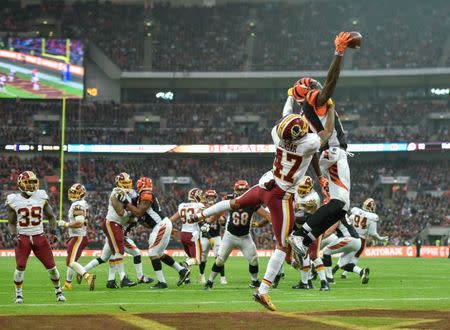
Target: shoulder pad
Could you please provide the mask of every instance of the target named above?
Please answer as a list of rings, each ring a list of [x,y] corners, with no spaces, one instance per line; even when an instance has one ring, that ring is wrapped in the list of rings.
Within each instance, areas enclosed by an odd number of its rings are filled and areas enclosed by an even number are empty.
[[[37,190],[35,194],[35,196],[43,199],[48,200],[49,198],[48,193],[47,195],[46,191],[42,190]]]

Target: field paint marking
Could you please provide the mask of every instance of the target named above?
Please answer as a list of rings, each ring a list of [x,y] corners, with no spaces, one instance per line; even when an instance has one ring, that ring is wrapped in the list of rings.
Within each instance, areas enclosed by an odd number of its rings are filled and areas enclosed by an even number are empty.
[[[332,296],[330,299],[295,299],[278,301],[278,303],[291,303],[314,302],[328,302],[332,301],[341,302],[364,302],[387,301],[437,301],[450,300],[450,297],[428,297],[422,298],[418,297],[414,298],[378,298],[356,299],[352,298],[346,299],[340,299]],[[191,305],[224,304],[223,300],[216,300],[214,301],[204,301],[198,302],[188,301],[184,302],[180,301],[174,302],[125,302],[103,303],[93,303],[90,305],[101,306],[135,305],[171,305],[175,304],[182,305]],[[72,303],[68,302],[63,304],[57,302],[55,303],[33,304],[22,304],[19,308],[32,307],[42,307],[51,306],[55,307],[78,306],[86,306],[86,303]],[[235,304],[247,303],[252,300],[250,295],[248,300],[230,300],[229,303],[237,303]],[[17,304],[10,303],[12,304],[1,304],[0,307],[11,307],[18,308]]]
[[[415,319],[417,320],[406,321],[393,324],[386,326],[377,327],[377,329],[384,330],[393,329],[406,328],[410,326],[415,326],[426,323],[442,321],[443,320],[437,319]]]
[[[111,314],[112,317],[119,320],[127,323],[136,327],[143,329],[168,330],[170,330],[175,329],[175,328],[168,326],[165,325],[156,321],[145,318],[140,317],[134,314],[126,313],[122,314]]]
[[[318,317],[302,315],[302,314],[289,313],[281,312],[276,312],[276,314],[286,317],[293,318],[303,321],[307,321],[319,323],[331,326],[332,327],[339,327],[347,329],[356,330],[360,330],[364,329],[364,327],[360,327],[338,321],[328,320]]]

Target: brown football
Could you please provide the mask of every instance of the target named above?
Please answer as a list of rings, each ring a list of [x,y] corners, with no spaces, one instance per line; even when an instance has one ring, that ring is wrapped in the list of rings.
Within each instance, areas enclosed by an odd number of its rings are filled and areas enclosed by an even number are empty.
[[[357,49],[361,47],[363,38],[361,34],[360,33],[355,31],[350,31],[352,32],[349,32],[352,37],[352,40],[349,42],[348,47],[351,48]]]

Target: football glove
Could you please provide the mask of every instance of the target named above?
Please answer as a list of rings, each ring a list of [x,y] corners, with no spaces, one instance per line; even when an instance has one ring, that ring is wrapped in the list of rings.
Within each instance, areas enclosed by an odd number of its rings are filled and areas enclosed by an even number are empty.
[[[319,177],[319,184],[321,187],[321,191],[324,198],[323,203],[324,205],[328,203],[330,200],[329,188],[329,184],[328,179],[323,176]]]
[[[343,56],[345,51],[348,46],[349,43],[352,39],[352,37],[349,32],[342,32],[338,34],[335,39],[335,47],[336,47],[335,51],[335,55],[342,56]]]
[[[124,204],[125,207],[129,202],[129,201],[125,193],[120,193],[118,194],[117,195],[117,199]]]
[[[210,228],[210,224],[208,223],[206,223],[202,225],[201,228],[200,228],[203,233],[207,233],[208,232]]]
[[[58,222],[57,220],[57,226],[62,227],[68,227],[69,223],[63,220],[59,220]]]

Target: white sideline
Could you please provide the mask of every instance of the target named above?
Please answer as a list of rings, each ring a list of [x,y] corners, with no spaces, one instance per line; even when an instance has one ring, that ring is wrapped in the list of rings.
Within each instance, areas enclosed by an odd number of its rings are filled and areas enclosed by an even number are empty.
[[[363,302],[386,301],[435,301],[450,300],[450,297],[436,297],[422,298],[418,297],[414,298],[390,298],[386,299],[382,298],[354,299],[355,298],[343,299],[336,299],[336,297],[330,297],[330,299],[301,299],[277,301],[277,303],[291,303],[314,302],[327,302],[331,301],[342,302]],[[50,306],[54,307],[79,306],[86,306],[86,303],[75,303],[71,304],[70,302],[62,303],[54,302],[56,303],[36,304],[24,304],[19,306],[15,304],[1,304],[0,307],[12,307],[16,308],[33,307],[43,307]],[[174,302],[116,302],[112,303],[92,303],[88,306],[108,306],[131,305],[171,305],[175,304]],[[177,304],[186,305],[199,304],[197,305],[216,304],[223,304],[223,301],[216,301],[186,302],[175,302]],[[245,300],[231,300],[230,303],[247,303],[252,300],[250,298]]]

